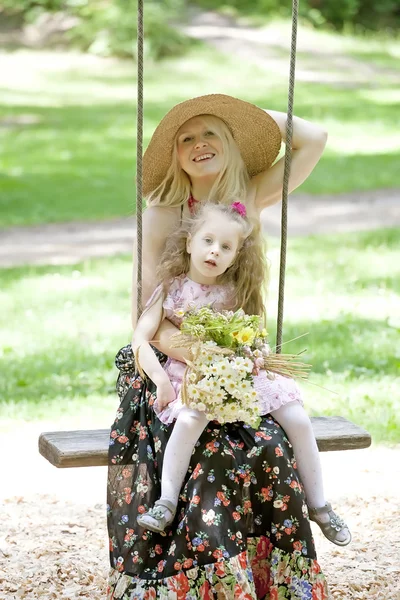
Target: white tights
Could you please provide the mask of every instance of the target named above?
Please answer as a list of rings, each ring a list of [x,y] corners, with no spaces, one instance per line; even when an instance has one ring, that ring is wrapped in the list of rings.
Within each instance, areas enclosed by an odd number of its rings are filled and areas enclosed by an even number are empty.
[[[285,431],[293,447],[300,478],[304,487],[308,506],[312,508],[324,506],[325,502],[322,477],[322,471],[319,458],[319,454],[310,419],[301,405],[296,402],[291,402],[272,412],[273,416]],[[161,487],[161,497],[169,500],[177,506],[181,486],[188,469],[193,449],[208,422],[205,414],[183,406],[176,421],[175,426],[167,445],[164,456]]]
[[[189,466],[192,452],[195,445],[202,433],[208,422],[204,413],[189,408],[184,406],[180,411],[175,424],[174,429],[168,441],[164,455],[161,486],[161,497],[169,500],[175,505],[177,505],[181,486]]]
[[[304,487],[307,504],[310,508],[315,508],[324,506],[326,501],[324,496],[322,472],[318,449],[310,419],[304,409],[299,403],[294,401],[284,405],[271,413],[275,420],[281,425],[293,447],[301,482]]]

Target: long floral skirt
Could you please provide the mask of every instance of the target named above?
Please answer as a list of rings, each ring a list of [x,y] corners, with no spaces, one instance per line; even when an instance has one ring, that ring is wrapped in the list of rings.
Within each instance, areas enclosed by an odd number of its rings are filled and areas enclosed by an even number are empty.
[[[137,515],[145,511],[159,498],[163,455],[173,425],[163,425],[152,409],[155,399],[155,387],[151,381],[144,382],[136,372],[131,347],[127,346],[117,354],[116,363],[120,370],[117,386],[121,401],[110,436],[107,500],[111,568],[107,600],[148,600],[158,598],[168,600],[257,600],[324,600],[328,598],[326,581],[317,561],[303,490],[298,475],[291,445],[279,425],[268,415],[264,417],[257,431],[242,423],[221,425],[211,422],[201,436],[193,452],[190,467],[182,487],[175,520],[164,536],[144,530],[136,522]],[[159,354],[161,362],[167,357]]]

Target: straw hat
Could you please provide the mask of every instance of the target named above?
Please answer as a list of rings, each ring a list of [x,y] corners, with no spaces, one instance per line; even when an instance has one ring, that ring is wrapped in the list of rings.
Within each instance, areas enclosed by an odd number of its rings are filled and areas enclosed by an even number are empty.
[[[280,148],[282,139],[278,125],[267,113],[253,104],[238,99],[231,96],[219,94],[212,94],[194,98],[183,102],[172,108],[165,116],[157,127],[151,139],[143,158],[143,195],[147,195],[158,187],[165,177],[171,163],[174,140],[179,129],[187,120],[200,115],[213,115],[225,122],[238,146],[248,172],[251,177],[269,168],[277,156]]]

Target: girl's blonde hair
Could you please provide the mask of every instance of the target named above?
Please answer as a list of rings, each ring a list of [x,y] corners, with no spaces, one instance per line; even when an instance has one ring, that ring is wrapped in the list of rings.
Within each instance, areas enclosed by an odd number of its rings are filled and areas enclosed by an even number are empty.
[[[228,205],[207,203],[201,206],[196,215],[185,221],[173,235],[169,237],[158,268],[158,279],[162,287],[162,292],[165,297],[171,284],[175,278],[188,273],[190,266],[190,255],[187,251],[187,242],[189,235],[193,236],[202,226],[210,216],[215,218],[215,214],[238,223],[241,227],[242,234],[238,251],[234,262],[223,274],[218,277],[217,284],[232,284],[234,291],[234,310],[241,308],[248,314],[256,314],[262,316],[265,323],[264,293],[266,286],[268,275],[265,246],[259,223],[250,221]]]
[[[232,197],[245,204],[249,177],[238,147],[228,127],[220,118],[210,115],[199,115],[199,118],[203,119],[206,127],[213,131],[221,140],[223,149],[223,166],[216,180],[211,189],[207,200],[224,204],[230,204]],[[148,205],[179,206],[185,203],[190,195],[191,182],[189,177],[181,167],[178,159],[177,146],[178,134],[174,142],[171,164],[163,181],[147,198]]]

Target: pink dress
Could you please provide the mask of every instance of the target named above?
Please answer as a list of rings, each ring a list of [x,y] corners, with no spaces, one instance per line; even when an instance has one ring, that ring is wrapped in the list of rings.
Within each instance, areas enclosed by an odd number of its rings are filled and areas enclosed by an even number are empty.
[[[228,286],[198,284],[185,276],[181,276],[173,281],[163,304],[165,317],[178,327],[180,327],[185,313],[190,310],[209,305],[216,310],[230,310],[233,306],[233,290]],[[258,394],[258,399],[260,415],[265,415],[292,401],[296,401],[303,405],[301,394],[297,384],[293,379],[277,375],[272,379],[268,379],[266,371],[260,371],[260,374],[254,377],[254,387]],[[176,399],[167,406],[163,411],[159,411],[156,402],[154,408],[160,420],[166,424],[172,423],[177,417],[183,406],[180,394],[180,390],[186,365],[180,361],[169,358],[165,364],[164,368],[176,392]]]

